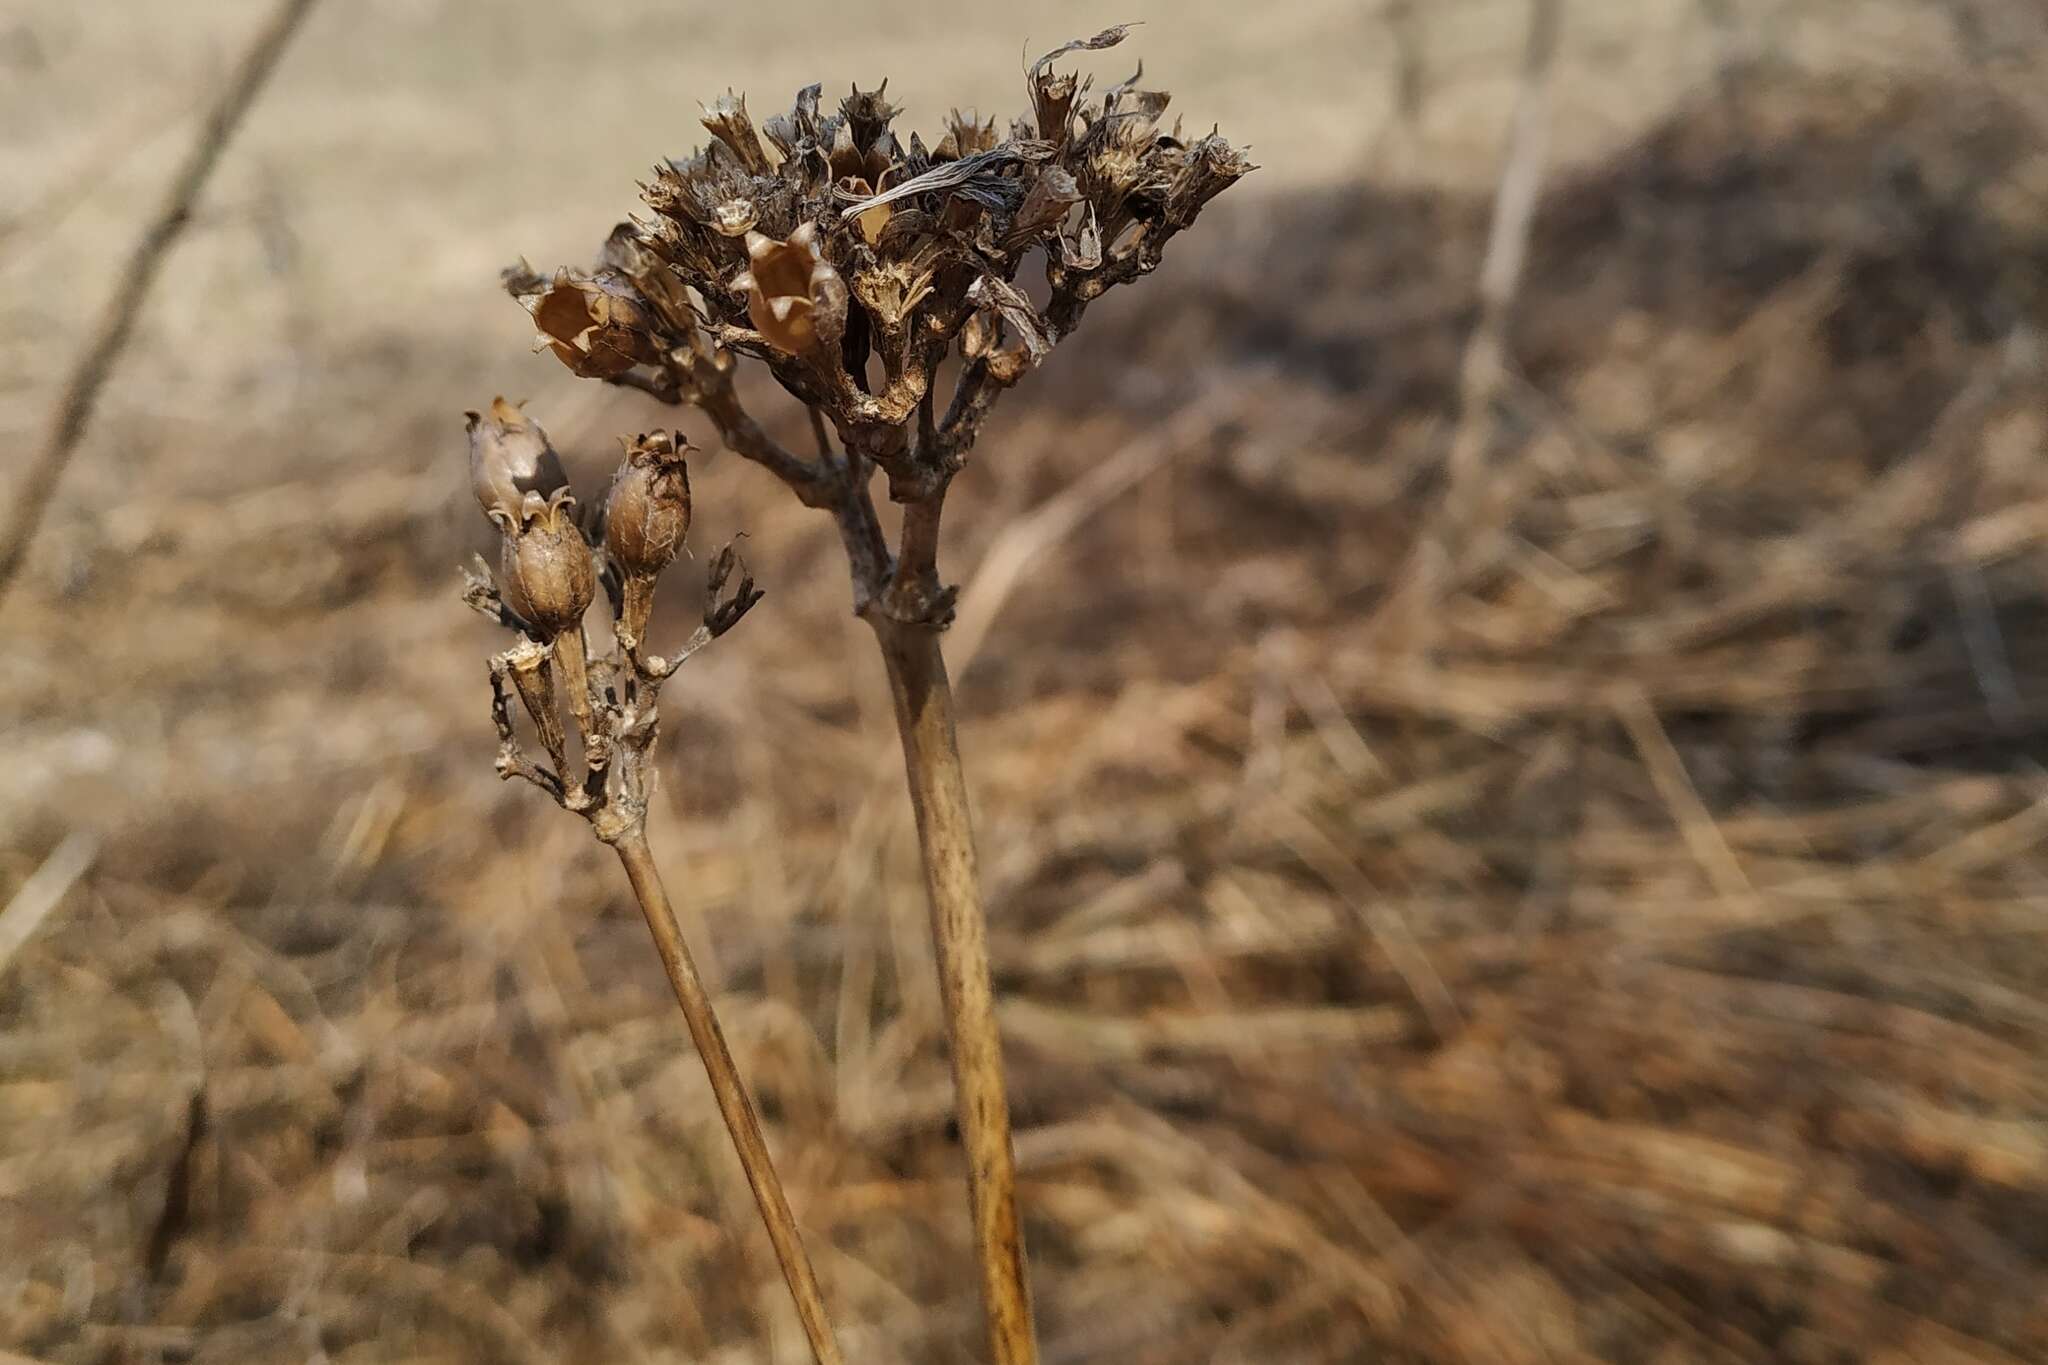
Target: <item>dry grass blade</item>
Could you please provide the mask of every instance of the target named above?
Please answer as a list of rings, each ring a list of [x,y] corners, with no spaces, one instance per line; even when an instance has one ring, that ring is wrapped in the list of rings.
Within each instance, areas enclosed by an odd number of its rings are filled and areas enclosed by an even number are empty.
[[[9,963],[92,864],[100,846],[97,837],[77,831],[61,842],[0,910],[0,977],[5,975]]]

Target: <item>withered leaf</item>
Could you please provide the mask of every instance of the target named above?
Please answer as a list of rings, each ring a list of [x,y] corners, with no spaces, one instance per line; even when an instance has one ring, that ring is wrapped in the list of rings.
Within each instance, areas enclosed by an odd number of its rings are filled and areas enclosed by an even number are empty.
[[[1099,223],[1093,203],[1084,203],[1081,212],[1081,220],[1073,233],[1063,230],[1058,237],[1058,245],[1061,261],[1067,268],[1079,271],[1093,271],[1101,265],[1103,257],[1103,246]]]
[[[740,555],[735,540],[722,547],[715,557],[707,573],[703,624],[714,638],[731,629],[763,596]],[[725,588],[736,572],[738,579],[729,595]]]
[[[1039,363],[1051,352],[1052,342],[1029,298],[1013,285],[996,276],[983,274],[970,285],[967,296],[970,302],[995,310],[1023,344],[1033,366]]]
[[[1031,78],[1035,81],[1042,80],[1047,69],[1053,61],[1071,52],[1102,50],[1124,42],[1134,24],[1119,24],[1104,30],[1089,38],[1073,40],[1047,53],[1036,61],[1031,68]]]
[[[1013,186],[1006,191],[996,188],[993,182],[1002,178],[999,172],[1017,163],[1034,164],[1048,160],[1057,152],[1052,143],[1034,139],[1008,141],[997,147],[936,166],[877,195],[857,201],[841,210],[842,218],[854,218],[869,210],[913,195],[942,191],[963,194],[989,207],[1011,205],[1022,192],[1022,186]]]

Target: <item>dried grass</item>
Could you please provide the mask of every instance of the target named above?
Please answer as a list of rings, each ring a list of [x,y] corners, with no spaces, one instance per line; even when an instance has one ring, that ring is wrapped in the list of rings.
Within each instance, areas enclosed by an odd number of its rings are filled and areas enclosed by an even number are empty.
[[[1332,190],[1242,211],[1237,235],[1162,271],[1168,302],[1103,317],[1076,344],[1136,352],[1140,378],[1112,392],[1071,364],[1055,408],[1009,414],[974,545],[1203,390],[1244,394],[1090,520],[1058,521],[962,674],[1046,1356],[1071,1361],[2027,1361],[2048,1353],[2048,953],[2043,953],[2044,536],[2042,125],[1982,87],[1810,84],[1751,69],[1736,102],[1688,111],[1607,164],[1558,172],[1534,227],[1498,432],[1496,521],[1466,538],[1427,654],[1375,626],[1440,467],[1488,206],[1449,197]],[[127,737],[149,697],[178,753],[217,751],[217,767],[137,768],[97,866],[0,975],[0,1221],[0,1341],[37,1360],[698,1360],[789,1359],[803,1348],[705,1087],[607,868],[478,777],[472,640],[443,638],[447,526],[371,489],[326,545],[286,556],[262,512],[134,527],[71,604],[24,584],[18,629],[63,660],[133,592],[130,633],[92,652],[131,678],[77,723]],[[878,697],[828,594],[787,593],[691,694],[670,771],[679,909],[726,987],[720,1003],[854,1359],[959,1360],[979,1337],[909,823],[892,801],[848,799],[888,761],[887,718],[842,696]],[[733,478],[770,592],[831,544]],[[222,554],[275,555],[307,574],[290,610],[209,590]],[[190,637],[255,623],[268,632],[225,665]],[[57,842],[25,829],[8,893]]]

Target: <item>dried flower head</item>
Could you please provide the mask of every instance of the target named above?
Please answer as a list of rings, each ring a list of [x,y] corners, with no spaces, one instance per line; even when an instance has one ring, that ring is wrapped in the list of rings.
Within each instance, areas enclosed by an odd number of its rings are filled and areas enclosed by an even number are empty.
[[[487,413],[472,411],[465,414],[470,444],[469,467],[473,491],[484,513],[503,528],[515,525],[527,493],[537,493],[545,498],[569,486],[561,460],[539,424],[501,396],[494,399]]]
[[[808,221],[794,231],[786,241],[776,241],[757,231],[746,234],[749,268],[735,277],[730,288],[746,297],[749,318],[764,339],[779,350],[798,356],[810,352],[821,343],[836,344],[844,327],[847,302],[846,287],[837,270],[819,253],[817,224]]]
[[[508,274],[508,284],[533,315],[544,343],[574,371],[694,402],[709,394],[709,363],[733,350],[765,360],[785,387],[829,419],[844,440],[885,466],[898,492],[933,488],[972,444],[991,378],[977,369],[932,443],[903,440],[944,360],[976,317],[973,347],[984,355],[1007,346],[1036,364],[1105,290],[1152,272],[1166,245],[1218,193],[1253,167],[1216,134],[1191,142],[1162,122],[1169,96],[1140,88],[1138,75],[1096,93],[1089,77],[1060,68],[1061,58],[1121,44],[1128,30],[1120,26],[1050,51],[1027,70],[1028,111],[1001,134],[997,120],[951,112],[934,147],[893,130],[900,111],[882,87],[853,90],[828,112],[817,84],[800,91],[790,109],[756,126],[743,98],[728,91],[704,113],[713,141],[687,157],[662,161],[642,190],[653,217],[618,228],[596,269],[540,279],[529,271]],[[1042,307],[1010,305],[1020,269],[1042,254],[1051,299]],[[865,366],[879,359],[886,382],[872,386]]]
[[[597,578],[592,552],[572,512],[576,502],[565,487],[545,497],[536,492],[526,493],[515,525],[504,530],[500,551],[499,588],[508,607],[546,639],[576,628],[595,597]]]
[[[538,328],[539,339],[580,377],[610,378],[644,364],[658,364],[661,358],[654,319],[636,287],[621,271],[607,268],[588,274],[561,269],[551,283],[520,296]]]

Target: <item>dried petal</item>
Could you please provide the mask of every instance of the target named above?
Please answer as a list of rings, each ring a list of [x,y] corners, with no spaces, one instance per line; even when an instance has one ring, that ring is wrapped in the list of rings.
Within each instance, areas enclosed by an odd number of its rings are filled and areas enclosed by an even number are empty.
[[[1050,352],[1052,344],[1044,323],[1026,295],[1012,285],[996,276],[985,274],[976,279],[967,290],[967,299],[979,309],[993,310],[1023,346],[1032,366],[1040,363]]]
[[[1103,246],[1101,232],[1093,203],[1083,203],[1080,222],[1070,231],[1063,228],[1058,237],[1057,245],[1062,264],[1069,269],[1079,271],[1092,271],[1100,267],[1103,257]]]
[[[822,88],[820,84],[812,84],[799,92],[790,113],[770,118],[763,129],[766,136],[788,158],[795,158],[805,146],[815,144],[820,132],[818,112]]]
[[[1056,165],[1047,165],[1039,171],[1010,225],[1005,247],[1012,250],[1057,227],[1082,196],[1072,175]]]
[[[684,285],[639,224],[630,222],[618,225],[606,242],[601,257],[605,265],[626,278],[658,321],[661,338],[670,344],[689,337],[700,323]]]
[[[703,618],[704,625],[715,638],[729,631],[764,595],[755,585],[755,580],[739,554],[736,541],[727,543],[716,555],[707,573]]]

